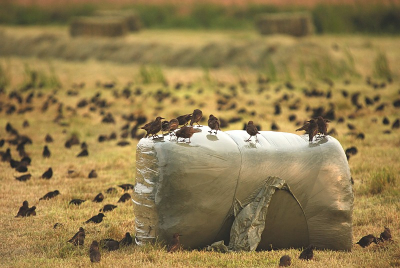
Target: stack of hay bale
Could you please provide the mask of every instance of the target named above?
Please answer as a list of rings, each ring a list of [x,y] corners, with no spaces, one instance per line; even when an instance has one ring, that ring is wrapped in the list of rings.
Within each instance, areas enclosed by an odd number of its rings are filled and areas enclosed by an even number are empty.
[[[113,37],[122,36],[126,35],[129,31],[139,31],[141,27],[140,17],[134,12],[126,11],[110,10],[112,11],[104,10],[101,11],[96,11],[95,16],[89,17],[81,17],[75,18],[72,22],[70,26],[70,35],[74,37],[81,36],[92,36]]]
[[[305,12],[298,12],[296,13],[281,13],[265,14],[260,16],[256,21],[256,26],[259,32],[264,35],[277,34],[285,34],[294,36],[298,37],[310,35],[314,33],[314,28],[311,15]]]

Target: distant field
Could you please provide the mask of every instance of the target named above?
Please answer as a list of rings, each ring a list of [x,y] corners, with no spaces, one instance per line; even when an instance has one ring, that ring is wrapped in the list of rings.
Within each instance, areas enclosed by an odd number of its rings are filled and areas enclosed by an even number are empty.
[[[357,147],[358,154],[350,156],[349,164],[354,182],[353,242],[370,233],[379,236],[385,225],[391,229],[394,241],[364,248],[354,245],[351,252],[336,252],[328,250],[316,250],[314,261],[306,262],[297,259],[301,249],[288,249],[259,252],[216,253],[198,250],[167,253],[163,244],[140,247],[130,246],[110,253],[102,249],[101,267],[276,267],[281,256],[288,253],[293,259],[292,267],[387,267],[400,265],[400,176],[400,130],[394,123],[400,119],[400,99],[399,74],[400,50],[397,37],[346,36],[315,36],[300,40],[282,36],[267,38],[244,32],[165,31],[153,30],[129,36],[122,43],[153,43],[155,47],[167,44],[178,48],[183,47],[197,49],[214,42],[218,47],[244,39],[248,44],[263,42],[270,45],[277,44],[272,63],[263,69],[240,65],[228,64],[217,67],[188,66],[127,62],[91,57],[79,60],[28,53],[24,56],[22,47],[16,47],[14,52],[0,52],[0,140],[6,140],[0,151],[10,148],[13,159],[20,160],[20,156],[13,143],[14,135],[5,131],[8,122],[20,133],[32,138],[32,144],[25,144],[25,151],[33,160],[28,168],[33,177],[27,182],[17,181],[14,176],[21,175],[6,162],[0,162],[0,224],[2,228],[0,249],[1,267],[86,267],[90,265],[89,246],[92,241],[108,238],[121,239],[125,232],[135,233],[133,203],[116,203],[124,191],[116,186],[123,183],[135,183],[135,148],[144,131],[134,131],[137,123],[128,119],[131,114],[136,118],[144,115],[149,122],[159,115],[170,119],[199,107],[207,118],[211,113],[227,123],[221,130],[242,129],[244,123],[252,120],[264,130],[270,130],[274,122],[280,131],[301,134],[294,130],[318,112],[335,114],[327,130],[336,129],[332,134],[342,145],[344,150],[352,146]],[[3,33],[12,35],[16,44],[25,44],[17,40],[39,36],[55,36],[61,40],[67,40],[66,27],[40,28],[12,28],[2,28]],[[317,49],[323,52],[314,65],[314,71],[296,63],[280,69],[278,62],[291,59],[298,60],[302,50],[307,55]],[[102,223],[84,225],[83,221],[98,213],[100,208],[109,203],[119,206],[113,212],[107,212]],[[67,149],[64,144],[73,134],[88,145],[89,156],[78,158],[79,144]],[[14,218],[24,199],[37,207],[37,216],[25,218]],[[78,248],[67,242],[81,225],[87,230],[85,244]],[[354,71],[334,76],[335,70],[325,67],[340,61],[343,56]],[[47,201],[39,200],[45,193],[59,189],[61,195]],[[50,166],[55,173],[49,181],[39,178]],[[81,206],[67,205],[72,198],[87,199]],[[100,191],[106,196],[102,204],[91,201]],[[52,153],[50,158],[42,158],[43,147],[47,144]],[[98,142],[99,135],[110,136],[114,131],[116,139]],[[101,122],[108,113],[112,113],[115,123]],[[100,175],[95,179],[87,179],[92,168]],[[45,134],[50,134],[54,139],[54,143],[45,143]],[[116,193],[104,194],[110,186],[118,188]],[[275,114],[275,104],[280,104],[281,114]],[[116,145],[122,140],[131,143],[124,147]],[[34,43],[27,43],[25,50],[33,49]],[[64,224],[61,228],[53,229],[56,222]],[[325,52],[332,56],[332,61],[326,61]],[[79,52],[78,45],[72,54]],[[296,116],[292,122],[288,116]],[[317,72],[318,67],[325,72]]]

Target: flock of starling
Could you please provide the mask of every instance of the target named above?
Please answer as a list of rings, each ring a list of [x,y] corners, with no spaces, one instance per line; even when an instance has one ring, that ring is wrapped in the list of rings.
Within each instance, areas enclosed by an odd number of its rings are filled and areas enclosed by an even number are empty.
[[[293,112],[288,115],[288,120],[295,123],[297,127],[296,131],[305,131],[311,143],[315,137],[329,135],[338,135],[335,129],[328,130],[327,125],[331,120],[338,124],[345,124],[350,132],[346,133],[360,140],[365,140],[365,134],[354,124],[347,121],[357,119],[359,112],[366,108],[373,109],[380,114],[391,105],[396,108],[400,108],[400,99],[393,100],[392,104],[382,101],[379,92],[374,96],[364,95],[359,92],[351,93],[343,89],[339,91],[343,98],[350,100],[354,112],[346,117],[336,115],[337,107],[331,102],[327,105],[313,107],[307,104],[303,105],[300,99],[296,99],[291,92],[296,86],[289,82],[272,89],[277,96],[285,87],[289,92],[283,94],[273,105],[273,117],[282,114],[282,110],[286,108]],[[61,127],[68,128],[70,124],[67,119],[86,107],[90,114],[98,113],[102,116],[101,123],[106,124],[115,124],[118,119],[108,110],[112,103],[102,96],[102,92],[96,92],[92,97],[80,99],[74,108],[63,103],[56,90],[46,97],[41,91],[31,91],[24,95],[31,87],[23,91],[12,90],[8,95],[9,102],[0,101],[0,114],[4,111],[5,115],[28,114],[37,108],[32,103],[36,100],[41,101],[40,112],[48,114],[54,106],[55,110],[53,123]],[[97,141],[102,144],[112,141],[117,141],[116,146],[126,146],[130,144],[126,137],[139,140],[144,137],[159,138],[159,133],[175,138],[177,142],[187,140],[190,144],[190,138],[199,131],[197,128],[204,118],[201,109],[195,109],[192,113],[179,116],[168,121],[163,121],[163,117],[158,117],[152,122],[145,124],[148,120],[144,114],[122,114],[125,125],[121,129],[121,133],[113,132],[106,134],[99,135]],[[229,111],[235,111],[236,115],[230,118],[218,118],[211,114],[208,119],[209,133],[218,136],[218,131],[232,123],[241,122],[247,117],[259,116],[261,112],[251,108],[256,103],[252,100],[245,103],[234,101],[238,98],[239,87],[235,85],[229,86],[229,93],[222,91],[226,84],[220,83],[215,90],[217,110],[222,112]],[[32,139],[12,126],[13,122],[6,124],[6,133],[11,137],[7,139],[0,137],[0,149],[8,143],[10,147],[15,147],[18,154],[19,160],[11,152],[10,148],[0,151],[0,160],[8,165],[17,173],[14,179],[23,182],[36,178],[29,172],[31,161],[30,154],[24,150],[29,145],[33,143]],[[179,99],[170,95],[168,91],[161,89],[154,94],[145,92],[138,86],[134,91],[128,85],[120,92],[116,87],[114,83],[99,85],[105,90],[111,90],[115,100],[120,99],[131,100],[136,97],[152,97],[160,103],[168,99],[174,104]],[[100,262],[100,249],[114,250],[133,243],[129,233],[119,241],[108,238],[90,243],[89,255],[92,262]],[[36,215],[36,206],[40,206],[40,202],[53,199],[60,195],[58,189],[44,194],[31,208],[27,200],[23,201],[15,217],[28,217]],[[89,157],[90,153],[86,142],[81,142],[76,135],[72,135],[64,143],[65,149],[73,149],[79,147],[75,157]],[[356,243],[363,247],[367,247],[372,243],[380,244],[392,239],[390,229],[386,228],[379,238],[371,234],[362,238]],[[326,92],[317,88],[303,88],[303,95],[308,98],[325,98],[329,101],[332,97],[333,82],[329,81],[330,89]],[[106,212],[114,210],[118,207],[113,204],[107,204],[98,208],[100,213],[82,220],[82,224],[98,224],[102,222]],[[43,159],[54,157],[51,146],[55,139],[48,133],[44,138],[45,145],[41,151]],[[400,128],[400,120],[395,118],[392,122],[386,115],[381,123],[389,128],[384,131],[385,135]],[[268,98],[271,89],[266,79],[258,79],[258,96]],[[249,120],[244,126],[249,136],[248,142],[259,134],[260,126]],[[78,232],[68,241],[74,245],[83,247],[85,238],[85,230],[81,226]],[[117,192],[116,188],[112,187],[94,197],[92,202],[102,203],[106,196]],[[179,240],[179,233],[173,235],[172,240],[166,251],[173,252],[179,250],[181,246]],[[38,178],[45,180],[51,180],[54,176],[52,167],[45,167]],[[312,119],[303,124],[296,114],[303,106]],[[311,245],[300,254],[300,259],[311,260],[315,249]],[[67,90],[67,95],[72,97],[78,96],[84,85]],[[280,266],[287,266],[291,264],[291,258],[285,254],[280,261]],[[348,159],[359,151],[353,146],[346,149],[346,155]],[[376,90],[383,90],[386,85],[377,85],[372,81],[367,81],[367,85],[372,87]],[[68,204],[79,206],[88,200],[82,199],[71,199]],[[80,175],[74,170],[66,170],[66,176],[72,178]],[[99,177],[96,170],[92,169],[86,177],[92,179]],[[129,193],[124,193],[117,202],[121,203],[130,199]],[[189,97],[185,99],[188,105],[194,105],[196,101]],[[272,121],[271,130],[279,130],[279,125]],[[241,81],[240,85],[245,93],[247,81]],[[30,123],[26,120],[22,123],[23,128],[30,128]],[[179,83],[174,86],[175,90],[180,90],[184,85]],[[119,186],[126,191],[132,189],[130,185]],[[144,123],[142,128],[147,134],[137,132]],[[377,118],[373,118],[372,123],[380,123]],[[198,89],[197,94],[203,94],[203,90]],[[57,228],[62,224],[56,223],[53,228]],[[6,92],[0,88],[0,95]],[[204,107],[204,103],[199,103],[200,108]]]

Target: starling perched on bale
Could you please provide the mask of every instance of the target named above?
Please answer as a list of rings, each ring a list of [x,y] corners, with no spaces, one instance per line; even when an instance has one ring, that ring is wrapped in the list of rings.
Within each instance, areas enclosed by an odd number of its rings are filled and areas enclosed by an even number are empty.
[[[133,240],[129,232],[126,232],[125,236],[124,237],[119,243],[121,246],[127,246],[132,244],[133,242]]]
[[[43,173],[41,177],[43,179],[51,179],[51,178],[53,175],[53,171],[51,167]]]
[[[192,114],[184,114],[186,115],[179,116],[176,118],[178,121],[179,125],[187,125],[190,120],[191,120],[192,116]]]
[[[40,200],[48,200],[55,197],[61,193],[57,190],[54,190],[56,191],[49,192],[39,199]]]
[[[84,222],[87,223],[91,223],[89,222],[97,223],[101,223],[103,219],[103,217],[104,217],[106,216],[102,213],[99,213],[99,214],[92,217],[86,221]]]
[[[313,258],[313,250],[316,248],[312,245],[310,245],[305,249],[301,253],[299,257],[299,259],[308,260],[312,260]]]
[[[192,127],[194,123],[197,123],[199,127],[200,126],[198,122],[202,119],[202,111],[199,109],[195,109],[192,114],[192,118],[191,119],[190,124]]]
[[[291,265],[291,257],[287,255],[285,255],[280,258],[279,267],[287,267]]]
[[[380,239],[381,241],[385,241],[392,240],[392,237],[390,229],[388,227],[384,227],[384,231],[380,234]]]
[[[23,201],[23,205],[20,207],[18,212],[16,216],[14,217],[25,217],[26,213],[29,208],[29,206],[28,201],[24,200],[26,201]]]
[[[320,115],[317,119],[318,133],[319,133],[325,136],[327,135],[327,126],[330,121],[326,119],[325,119],[321,116]]]
[[[375,236],[371,234],[368,235],[363,237],[355,244],[359,244],[362,248],[368,247],[373,241],[376,245],[377,243],[377,241]]]
[[[256,142],[257,140],[257,134],[261,134],[258,131],[257,127],[254,125],[253,121],[249,121],[246,127],[246,132],[250,135],[249,139],[245,140],[247,141],[245,142],[250,141],[250,140],[252,136],[256,136]]]
[[[296,131],[305,130],[306,132],[304,133],[309,135],[309,142],[312,142],[313,138],[318,132],[318,126],[317,122],[313,119],[312,119],[308,121],[307,121],[305,125],[304,124],[302,128],[296,129]]]
[[[155,120],[151,122],[146,124],[146,125],[141,128],[142,129],[146,130],[147,133],[146,133],[145,137],[147,137],[151,134],[154,139],[156,135],[158,137],[156,134],[161,130],[161,119],[165,119],[163,118],[158,116]]]
[[[215,130],[215,134],[217,134],[217,131],[220,130],[220,124],[219,119],[211,114],[209,117],[208,122],[208,126],[209,126],[211,130],[208,132],[212,133],[213,130]]]
[[[100,262],[101,257],[99,249],[99,243],[97,241],[93,241],[90,247],[89,253],[91,262]]]
[[[179,122],[178,120],[174,118],[175,119],[171,119],[169,122],[169,129],[170,139],[171,141],[171,137],[176,134],[175,133],[174,131],[179,127]]]
[[[170,252],[174,252],[179,250],[180,248],[180,241],[179,237],[181,236],[183,236],[178,233],[174,233],[173,236],[173,238],[171,244],[169,246],[167,251]]]
[[[161,129],[163,136],[164,134],[164,132],[169,132],[170,130],[170,126],[169,121],[162,121],[161,125]]]
[[[193,127],[185,126],[184,126],[179,129],[179,130],[175,132],[177,139],[178,142],[179,138],[187,139],[188,138],[189,140],[188,144],[189,143],[191,142],[190,139],[193,135],[194,133],[198,132]]]
[[[78,232],[69,240],[67,242],[71,243],[76,246],[79,245],[84,245],[85,234],[85,230],[81,227],[80,227]]]

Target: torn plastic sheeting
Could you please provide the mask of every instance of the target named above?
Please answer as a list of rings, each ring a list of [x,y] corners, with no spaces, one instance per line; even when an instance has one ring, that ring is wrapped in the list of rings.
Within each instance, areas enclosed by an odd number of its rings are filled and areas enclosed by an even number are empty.
[[[259,245],[263,250],[267,246],[264,242],[272,242],[282,247],[291,247],[311,243],[320,248],[347,250],[351,249],[352,238],[351,217],[353,200],[349,169],[344,152],[338,141],[331,137],[322,138],[310,144],[307,135],[303,136],[288,133],[261,131],[258,137],[258,143],[254,143],[254,137],[248,142],[244,142],[250,136],[244,131],[234,131],[220,132],[216,135],[208,134],[209,127],[201,127],[202,132],[193,134],[190,144],[172,141],[168,137],[154,140],[150,139],[141,139],[137,147],[137,182],[152,190],[147,192],[135,187],[135,218],[147,217],[145,224],[135,228],[142,236],[137,238],[143,242],[151,240],[146,238],[157,237],[163,241],[169,242],[174,232],[182,233],[181,242],[185,248],[195,248],[207,246],[226,237],[227,242],[232,224],[227,219],[232,213],[235,202],[245,204],[255,191],[261,188],[266,178],[270,176],[279,177],[287,183],[298,202],[290,195],[279,190],[273,195],[270,206],[276,211],[268,212],[266,222],[275,229],[281,224],[283,230],[307,230],[300,239],[275,232],[285,238],[281,244],[278,236],[267,226],[264,231]],[[282,202],[294,212],[288,223],[277,222],[271,215],[277,219],[287,220],[288,216],[279,212],[278,202]],[[337,235],[330,240],[324,239],[332,230]],[[298,229],[294,226],[296,221],[297,217],[302,223]],[[153,203],[155,207],[151,208],[140,205]],[[299,209],[299,203],[304,212]]]

